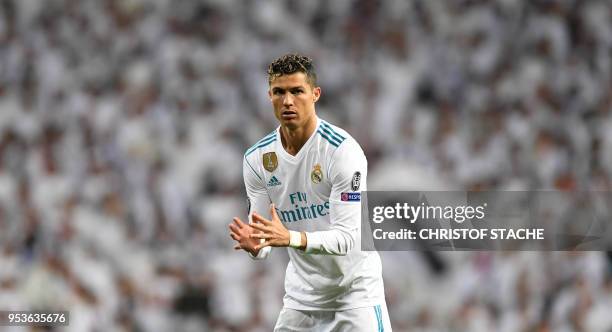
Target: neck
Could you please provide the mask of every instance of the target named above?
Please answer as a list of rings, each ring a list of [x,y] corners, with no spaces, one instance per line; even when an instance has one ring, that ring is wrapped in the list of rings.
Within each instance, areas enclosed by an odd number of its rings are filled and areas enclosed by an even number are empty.
[[[312,117],[314,118],[301,127],[293,128],[281,125],[280,131],[281,135],[281,141],[285,150],[291,155],[295,156],[300,150],[307,141],[312,135],[316,128],[317,121],[316,117]]]

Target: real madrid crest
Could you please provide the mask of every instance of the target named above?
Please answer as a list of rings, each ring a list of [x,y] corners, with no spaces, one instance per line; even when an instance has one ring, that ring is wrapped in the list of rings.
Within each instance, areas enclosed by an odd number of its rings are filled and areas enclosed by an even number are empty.
[[[323,178],[323,174],[321,170],[321,165],[319,164],[315,164],[311,173],[311,179],[313,183],[317,184],[321,182]]]
[[[278,165],[278,161],[277,156],[275,152],[268,152],[263,155],[263,160],[262,158],[263,165],[266,170],[270,172],[272,172],[276,169]]]

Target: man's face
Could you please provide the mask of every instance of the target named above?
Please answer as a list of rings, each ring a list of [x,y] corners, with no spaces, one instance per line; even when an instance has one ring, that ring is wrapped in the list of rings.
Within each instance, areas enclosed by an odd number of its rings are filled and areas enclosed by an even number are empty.
[[[315,111],[314,104],[319,99],[321,91],[319,87],[313,88],[307,81],[307,76],[303,73],[297,72],[292,74],[279,76],[273,79],[270,85],[269,96],[273,105],[275,116],[283,126],[292,129],[298,128],[304,126],[315,117]]]

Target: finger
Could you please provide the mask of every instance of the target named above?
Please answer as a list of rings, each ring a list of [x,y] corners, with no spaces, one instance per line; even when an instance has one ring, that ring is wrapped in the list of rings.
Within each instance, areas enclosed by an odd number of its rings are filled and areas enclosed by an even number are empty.
[[[274,220],[279,219],[279,218],[276,211],[275,205],[273,202],[270,206],[270,211],[271,219]]]
[[[234,217],[233,220],[235,224],[236,224],[238,228],[242,228],[246,225],[239,219],[240,218]]]
[[[250,238],[265,239],[269,238],[269,235],[262,233],[254,233],[250,235]]]
[[[239,229],[236,225],[232,224],[230,224],[229,227],[230,231],[234,233],[239,233]]]
[[[270,221],[266,219],[260,215],[256,213],[253,213],[253,220],[256,222],[262,223],[262,224],[266,225],[270,224]]]
[[[258,222],[262,219],[264,218],[257,213],[255,212],[252,213],[252,218],[253,222]]]
[[[240,245],[239,244],[234,246],[234,250],[238,250],[242,249]]]
[[[236,241],[240,241],[240,236],[235,233],[230,233],[230,237],[234,240]]]
[[[255,223],[251,225],[252,228],[258,230],[262,232],[267,233],[269,232],[269,228],[267,226],[260,224]]]
[[[238,237],[239,238],[241,237],[241,233],[244,233],[242,232],[238,229],[235,227],[231,229],[230,230],[230,234],[232,234]]]

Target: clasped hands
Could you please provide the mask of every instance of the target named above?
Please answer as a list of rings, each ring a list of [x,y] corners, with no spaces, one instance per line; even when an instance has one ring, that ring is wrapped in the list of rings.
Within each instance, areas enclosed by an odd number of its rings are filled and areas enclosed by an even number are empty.
[[[238,217],[233,217],[233,223],[229,224],[230,233],[230,237],[238,243],[234,247],[235,251],[242,249],[249,252],[254,256],[258,253],[260,249],[268,246],[277,247],[285,247],[289,245],[290,241],[290,236],[288,231],[281,222],[277,214],[274,204],[270,204],[270,209],[271,221],[254,212],[252,216],[253,223],[245,223]]]

